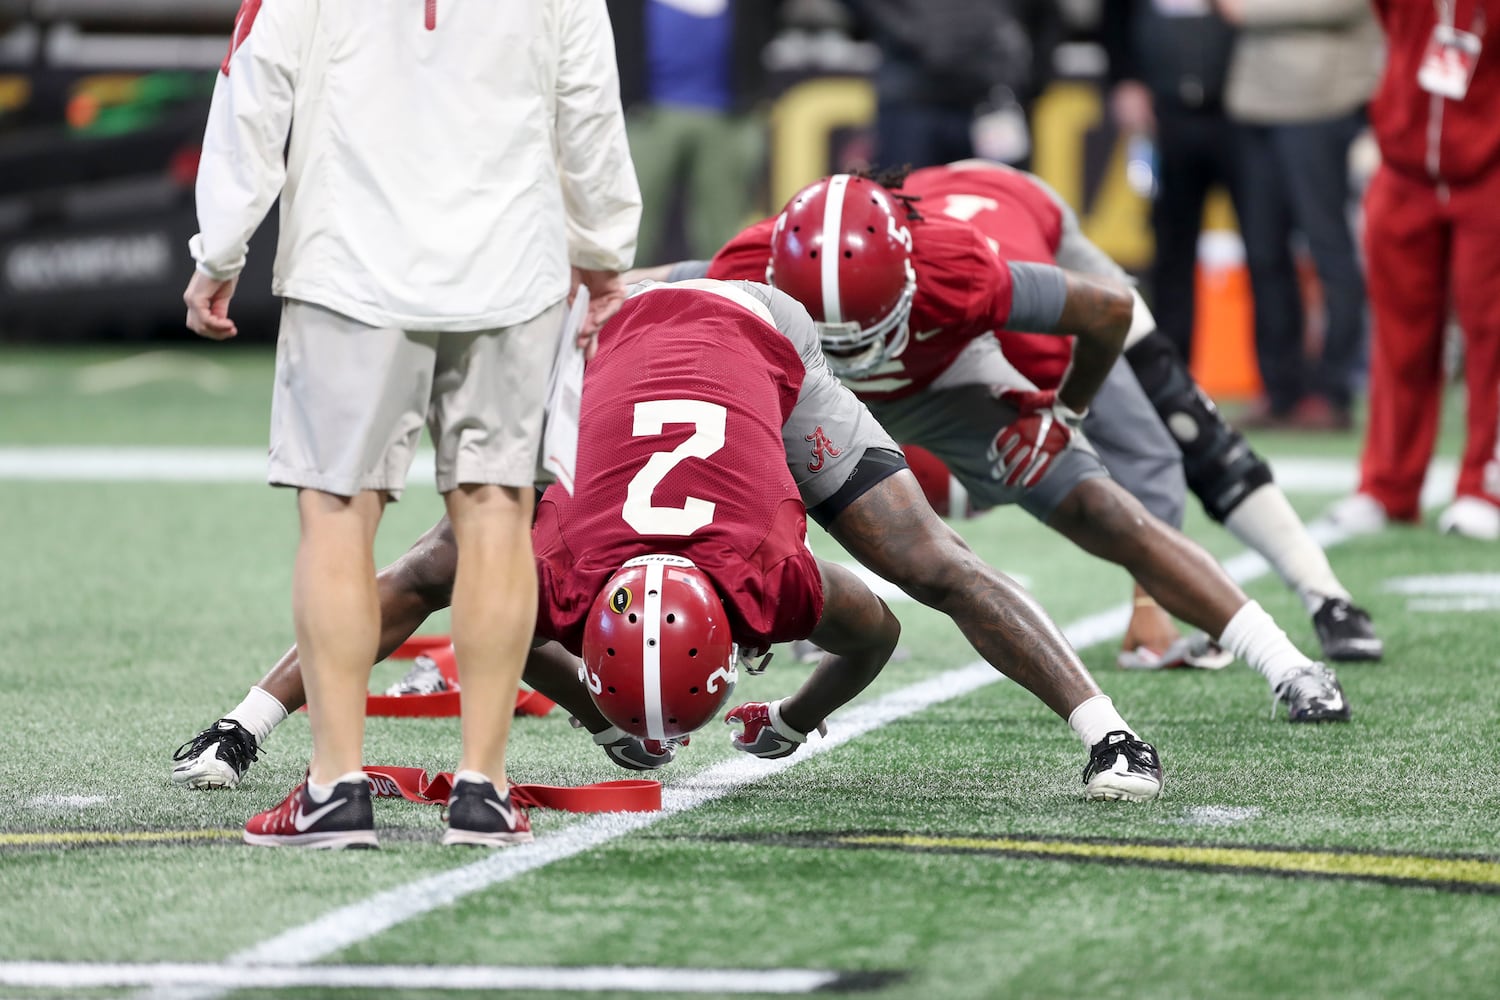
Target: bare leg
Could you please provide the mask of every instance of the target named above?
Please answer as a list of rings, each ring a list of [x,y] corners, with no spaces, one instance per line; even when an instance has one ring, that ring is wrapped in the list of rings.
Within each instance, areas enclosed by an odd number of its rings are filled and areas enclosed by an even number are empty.
[[[590,733],[599,734],[612,725],[599,713],[578,674],[578,660],[557,642],[550,641],[531,649],[523,678],[528,685],[561,706],[580,722]]]
[[[986,564],[933,512],[911,472],[904,469],[877,484],[837,516],[829,527],[833,536],[862,563],[919,601],[948,615],[987,662],[1034,694],[1065,720],[1084,701],[1102,693],[1060,631],[1030,595],[1013,580]]]
[[[530,533],[534,493],[532,488],[462,485],[444,496],[459,552],[453,590],[452,627],[460,685],[463,692],[461,725],[463,750],[459,769],[477,772],[505,787],[505,753],[515,700],[536,619],[537,587]]]
[[[383,494],[367,490],[350,499],[304,488],[297,493],[302,530],[293,579],[293,612],[298,644],[302,657],[314,746],[309,778],[319,784],[327,784],[363,767],[364,700],[378,640],[380,615],[375,583],[373,543],[385,500]]]
[[[1090,553],[1124,567],[1167,612],[1218,638],[1233,615],[1250,600],[1206,551],[1172,528],[1150,515],[1138,501],[1111,479],[1099,478],[1082,481],[1054,511],[1047,524]]]
[[[899,622],[882,600],[873,594],[854,574],[834,564],[819,560],[825,598],[822,617],[810,638],[826,652],[812,674],[796,693],[783,701],[779,710],[784,721],[799,732],[810,733],[831,713],[857,696],[879,673],[895,649],[900,633]]]

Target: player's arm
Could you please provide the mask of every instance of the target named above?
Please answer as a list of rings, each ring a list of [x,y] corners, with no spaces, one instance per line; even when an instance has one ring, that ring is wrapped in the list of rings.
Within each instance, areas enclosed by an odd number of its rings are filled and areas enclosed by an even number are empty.
[[[603,0],[557,0],[562,19],[556,101],[556,155],[567,223],[570,262],[575,271],[574,279],[588,287],[591,297],[585,335],[594,333],[624,302],[624,285],[618,276],[634,262],[641,211],[641,197],[629,149],[621,105],[613,35]]]
[[[312,30],[312,5],[286,0],[269,0],[259,5],[248,5],[237,20],[231,50],[216,81],[204,136],[195,192],[200,231],[189,242],[199,273],[219,281],[232,281],[244,267],[249,240],[283,187],[286,174],[284,152],[290,127],[303,50]]]
[[[1133,318],[1134,299],[1130,290],[1116,282],[1043,264],[1010,262],[1008,266],[1012,281],[1011,304],[1003,328],[1016,331],[1076,337],[1072,363],[1057,392],[1057,400],[1077,415],[1084,412],[1120,355]]]

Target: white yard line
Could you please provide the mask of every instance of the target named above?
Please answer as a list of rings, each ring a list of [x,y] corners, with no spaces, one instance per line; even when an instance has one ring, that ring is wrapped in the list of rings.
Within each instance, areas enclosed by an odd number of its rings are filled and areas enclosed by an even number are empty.
[[[204,963],[129,963],[0,962],[0,984],[15,987],[65,989],[144,987],[154,991],[209,987],[215,990],[304,988],[431,991],[587,991],[662,994],[804,994],[835,985],[843,976],[838,972],[808,969],[730,969],[615,967],[356,965],[304,967],[279,966],[232,966]]]
[[[264,483],[267,469],[266,450],[252,447],[58,446],[7,446],[0,446],[0,480],[171,482],[229,482]],[[1287,456],[1272,460],[1277,480],[1289,493],[1342,495],[1353,491],[1358,482],[1357,460],[1350,458],[1316,458]],[[1427,478],[1428,490],[1423,499],[1430,507],[1450,494],[1457,466],[1451,458],[1434,459]],[[432,451],[424,449],[418,453],[409,478],[413,486],[432,482]]]

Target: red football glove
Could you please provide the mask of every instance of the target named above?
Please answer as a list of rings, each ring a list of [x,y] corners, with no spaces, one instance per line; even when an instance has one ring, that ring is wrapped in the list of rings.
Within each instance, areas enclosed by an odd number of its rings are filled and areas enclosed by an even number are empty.
[[[1054,391],[1034,391],[1004,390],[999,397],[1017,406],[1019,417],[997,435],[989,450],[989,458],[993,464],[993,476],[1007,486],[1029,489],[1041,480],[1058,454],[1068,447],[1075,431],[1080,427],[1083,416],[1057,400]]]

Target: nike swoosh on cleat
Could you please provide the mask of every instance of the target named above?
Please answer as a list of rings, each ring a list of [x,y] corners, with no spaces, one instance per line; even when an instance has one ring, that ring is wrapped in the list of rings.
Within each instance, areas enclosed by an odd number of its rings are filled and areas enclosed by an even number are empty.
[[[321,818],[350,800],[344,798],[327,804],[311,813],[304,813],[300,803],[297,811],[292,818],[294,827],[300,832],[305,832]]]
[[[513,807],[508,808],[495,800],[484,800],[486,805],[491,807],[497,811],[508,827],[514,828],[516,824],[516,814]]]

